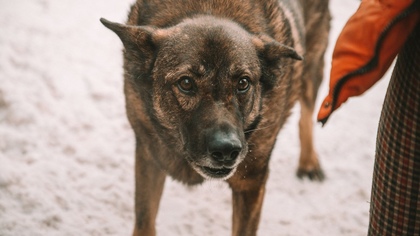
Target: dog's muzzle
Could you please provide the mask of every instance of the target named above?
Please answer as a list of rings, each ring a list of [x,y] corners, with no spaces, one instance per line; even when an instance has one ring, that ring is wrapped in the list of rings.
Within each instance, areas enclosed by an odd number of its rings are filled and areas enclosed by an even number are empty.
[[[225,132],[219,131],[214,133],[209,137],[205,140],[207,141],[207,146],[208,154],[216,166],[233,167],[239,155],[242,150],[242,144],[237,134],[230,132]]]
[[[207,150],[205,165],[199,166],[200,171],[199,172],[206,177],[213,178],[220,178],[225,179],[231,176],[235,172],[236,168],[240,161],[239,160],[244,150],[242,143],[239,136],[236,132],[228,132],[225,130],[217,130],[212,132],[207,132],[205,137]]]

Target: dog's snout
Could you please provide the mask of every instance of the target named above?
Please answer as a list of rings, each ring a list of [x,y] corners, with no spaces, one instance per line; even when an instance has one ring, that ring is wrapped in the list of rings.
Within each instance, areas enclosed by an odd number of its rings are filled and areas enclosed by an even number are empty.
[[[228,165],[232,165],[235,161],[239,155],[242,149],[242,145],[240,140],[238,136],[234,133],[225,133],[220,131],[212,134],[208,139],[208,151],[212,159],[219,163]]]

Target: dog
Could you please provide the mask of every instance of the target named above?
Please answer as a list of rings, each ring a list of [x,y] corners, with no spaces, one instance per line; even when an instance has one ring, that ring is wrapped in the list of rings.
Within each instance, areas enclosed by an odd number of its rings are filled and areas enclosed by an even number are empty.
[[[312,130],[313,124],[312,117],[317,91],[323,76],[323,57],[327,46],[330,16],[328,8],[328,0],[138,0],[131,8],[126,25],[100,18],[103,24],[118,35],[123,44],[124,76],[124,86],[127,116],[135,134],[136,143],[135,166],[135,223],[133,235],[156,235],[155,221],[164,184],[167,175],[187,185],[199,184],[208,179],[219,179],[228,182],[233,194],[233,219],[232,234],[237,236],[256,235],[268,174],[269,159],[278,134],[295,103],[299,100],[301,107],[300,129],[301,151],[297,175],[321,181],[324,177],[313,143]]]

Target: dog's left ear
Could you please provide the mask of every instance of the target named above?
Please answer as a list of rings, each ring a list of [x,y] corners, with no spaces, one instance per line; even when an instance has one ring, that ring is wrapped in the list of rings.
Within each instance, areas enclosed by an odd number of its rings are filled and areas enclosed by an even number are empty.
[[[150,26],[144,26],[126,25],[109,21],[103,18],[99,19],[103,25],[109,29],[116,33],[123,43],[125,48],[128,52],[136,51],[140,52],[144,55],[148,55],[153,54],[154,51],[160,43],[163,40],[171,34],[171,30],[165,30]]]
[[[267,35],[259,35],[254,37],[253,36],[252,41],[256,48],[258,52],[269,64],[274,63],[281,59],[282,58],[289,58],[297,60],[303,60],[303,57],[298,54],[294,49],[290,47],[280,43],[275,40]]]
[[[145,26],[140,26],[126,25],[109,21],[103,18],[99,19],[103,25],[109,29],[116,33],[123,43],[125,48],[129,50],[132,49],[143,50],[147,51],[153,49],[154,43],[152,39],[152,36],[155,30],[153,27]]]

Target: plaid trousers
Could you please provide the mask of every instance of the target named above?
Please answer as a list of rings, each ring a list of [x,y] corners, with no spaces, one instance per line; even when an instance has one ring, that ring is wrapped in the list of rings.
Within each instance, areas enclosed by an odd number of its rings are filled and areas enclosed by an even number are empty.
[[[405,44],[398,57],[387,92],[382,111],[378,131],[370,208],[370,218],[368,235],[373,236],[393,235],[398,236],[407,235],[420,236],[420,108],[420,24],[419,23]]]

